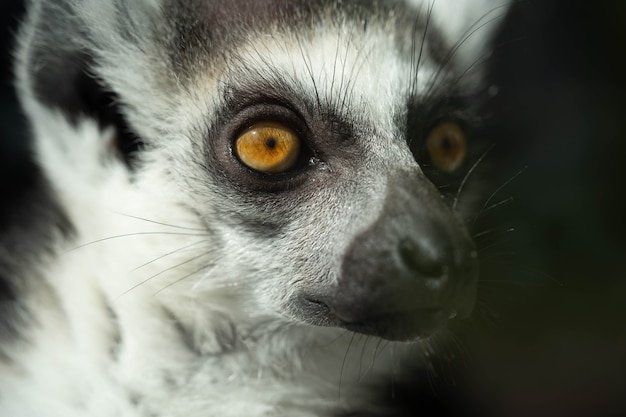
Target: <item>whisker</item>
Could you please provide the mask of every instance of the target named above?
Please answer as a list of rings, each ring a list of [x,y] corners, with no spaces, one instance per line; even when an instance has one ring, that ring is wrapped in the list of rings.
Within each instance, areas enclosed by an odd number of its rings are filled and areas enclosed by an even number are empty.
[[[208,239],[206,239],[187,245],[183,247],[167,253],[156,258],[137,267],[130,272],[134,272],[157,261],[174,254],[177,253],[181,252],[189,248],[194,246],[208,241]]]
[[[149,235],[161,235],[184,236],[193,236],[206,237],[210,234],[206,233],[201,234],[197,233],[167,232],[136,232],[134,233],[130,233],[117,235],[95,240],[87,243],[76,246],[64,252],[64,253],[68,253],[94,244],[116,239],[120,238],[136,236]]]
[[[474,225],[476,222],[484,211],[487,206],[498,192],[500,191],[523,173],[528,167],[529,166],[525,166],[505,182],[494,191],[489,197],[484,204],[479,213],[476,217],[474,221]]]
[[[168,284],[157,291],[152,295],[155,296],[174,285],[179,283],[188,278],[208,268],[211,265],[203,265],[203,266],[188,274]]]
[[[300,52],[301,57],[310,78],[315,92],[316,100],[318,108],[322,108],[322,103],[316,80],[311,64],[311,60],[310,56],[305,53],[305,49],[299,36],[296,36],[296,40],[297,40]]]
[[[483,160],[490,151],[495,147],[495,142],[484,152],[472,166],[468,171],[464,177],[458,189],[453,202],[452,209],[455,212],[459,199],[460,195],[468,179],[474,171]]]
[[[385,342],[381,349],[379,350],[377,355],[376,355],[375,359],[378,359],[383,352],[389,345],[391,342],[382,340]]]
[[[334,344],[335,343],[339,340],[343,338],[345,335],[349,333],[349,330],[343,330],[340,335],[336,337],[329,342],[323,345],[321,345],[322,347],[327,348]]]
[[[161,275],[167,272],[187,264],[210,254],[212,252],[206,252],[188,259],[185,261],[173,266],[167,268],[151,276],[136,284],[118,296],[116,300],[127,294],[131,291],[135,289],[156,277]]]
[[[340,370],[339,382],[338,387],[338,405],[341,405],[341,391],[342,383],[344,368],[345,367],[348,355],[353,342],[356,335],[356,333],[353,333],[343,358],[342,364]]]
[[[502,319],[503,314],[496,309],[492,306],[482,297],[478,297],[476,303],[475,313],[480,314],[480,321],[482,325],[498,326],[498,320]]]
[[[502,230],[498,228],[494,228],[477,233],[472,236],[473,239],[477,239],[500,231]],[[503,231],[505,233],[509,233],[514,232],[517,230],[514,228],[510,228]]]
[[[365,355],[365,351],[368,341],[369,343],[370,337],[368,336],[367,335],[361,349],[361,355],[359,363],[358,380],[358,382],[361,382],[364,376],[364,374],[362,377],[362,371],[363,359]]]
[[[333,103],[333,96],[334,88],[337,72],[338,61],[339,51],[341,43],[341,31],[339,31],[337,35],[337,45],[335,51],[335,53],[333,63],[333,68],[330,87],[330,94],[329,101]],[[343,78],[343,73],[342,75],[342,80]]]
[[[445,190],[454,186],[456,184],[448,183],[446,184],[437,185],[436,188],[439,190]]]
[[[350,73],[355,81],[358,77],[368,61],[373,51],[371,48],[366,52],[363,50],[366,48],[361,48],[358,53],[351,67]],[[351,82],[348,79],[347,81],[344,94],[343,94],[341,106],[339,108],[343,111],[346,106],[347,99],[354,96],[354,92],[357,85],[357,82]],[[360,59],[360,63],[357,68],[357,62],[358,64]]]
[[[204,283],[207,278],[209,278],[209,274],[212,273],[217,265],[213,265],[210,269],[207,270],[205,274],[203,274],[203,277],[193,285],[192,290],[197,290],[198,287]],[[211,288],[215,290],[216,289],[231,288],[239,286],[240,282],[232,282],[232,281],[227,283],[219,285],[212,286]]]
[[[449,338],[453,344],[454,343],[456,352],[458,352],[458,356],[463,364],[468,364],[471,357],[471,353],[468,349],[463,343],[459,336],[452,332],[448,332]]]
[[[418,20],[414,23],[413,30],[412,46],[411,65],[411,72],[415,71],[411,75],[411,80],[410,95],[414,97],[417,93],[419,78],[419,69],[422,62],[423,54],[429,27],[431,22],[434,5],[434,1],[428,6],[426,19],[420,45],[419,53],[416,60],[415,56],[417,27]],[[421,5],[420,7],[420,15],[421,13]]]
[[[231,281],[223,283],[212,283],[211,285],[211,289],[214,290],[229,288],[233,288],[241,286],[246,281],[242,280],[238,280],[240,281]],[[204,276],[202,281],[194,285],[194,288],[201,284],[205,278]],[[209,272],[213,270],[211,268],[211,270]]]
[[[509,204],[514,201],[514,197],[510,197],[508,198],[503,200],[490,206],[483,210],[483,213],[485,213],[498,208],[505,205]]]
[[[378,355],[378,351],[380,347],[384,340],[379,338],[377,343],[374,349],[374,351],[372,355],[372,359],[369,368],[366,372],[364,376],[365,377],[367,377],[373,370],[375,363],[376,358],[377,360]]]
[[[482,64],[486,61],[491,52],[492,51],[487,51],[474,60],[471,64],[467,66],[463,72],[453,81],[456,84],[468,73],[473,69]],[[482,29],[491,23],[501,18],[505,15],[498,15],[484,22],[479,26],[475,28],[465,35],[465,37],[462,42],[457,45],[456,48],[458,50],[463,43],[470,39],[473,34]],[[477,23],[495,10],[494,8],[475,23]],[[454,56],[457,51],[452,51]]]
[[[344,83],[349,84],[349,81],[346,81],[346,67],[348,59],[348,55],[350,50],[350,45],[352,41],[352,37],[353,33],[351,31],[349,35],[346,39],[342,62],[341,69],[340,83],[337,90],[338,94],[337,98],[331,95],[330,100],[332,105],[336,107],[336,101],[338,102],[339,98],[341,98],[342,103],[345,103],[345,96],[343,99],[342,96],[348,92],[344,90]],[[344,113],[344,107],[339,107],[340,113]],[[333,72],[333,88],[334,86],[334,74]]]
[[[207,230],[200,228],[194,228],[174,225],[141,217],[120,212],[114,210],[113,213],[126,217],[135,219],[154,224],[185,230],[204,232]]]
[[[511,242],[512,238],[507,238],[502,240],[479,248],[478,251],[479,254],[489,250],[495,247],[501,246],[510,242]]]

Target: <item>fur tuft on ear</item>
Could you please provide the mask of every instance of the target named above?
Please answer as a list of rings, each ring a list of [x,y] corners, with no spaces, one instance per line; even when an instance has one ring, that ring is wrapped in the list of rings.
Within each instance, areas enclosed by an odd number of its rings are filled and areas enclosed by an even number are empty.
[[[115,130],[115,145],[112,149],[110,144],[102,144],[109,150],[113,149],[130,166],[136,151],[142,146],[141,133],[137,134],[130,128],[125,115],[128,102],[116,92],[120,89],[103,69],[113,63],[127,74],[133,74],[133,68],[126,64],[137,58],[137,51],[142,49],[137,40],[139,31],[133,32],[132,27],[149,25],[146,10],[158,10],[158,1],[149,0],[132,2],[103,2],[87,0],[63,0],[55,2],[31,0],[28,14],[20,35],[16,59],[17,84],[24,109],[30,118],[38,123],[52,115],[61,114],[71,125],[78,126],[83,119],[94,120],[102,131],[113,126]],[[120,56],[115,56],[111,51],[116,51]]]

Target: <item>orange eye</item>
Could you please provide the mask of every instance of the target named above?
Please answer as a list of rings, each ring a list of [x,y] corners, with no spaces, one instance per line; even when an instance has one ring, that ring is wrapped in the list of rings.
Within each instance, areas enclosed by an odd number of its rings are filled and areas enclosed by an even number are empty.
[[[449,173],[453,172],[461,166],[465,159],[467,147],[465,134],[458,124],[451,122],[443,122],[432,129],[428,135],[427,140],[427,146],[431,160],[436,168]]]
[[[236,154],[242,163],[248,167],[254,170],[265,173],[279,173],[287,171],[294,166],[300,153],[300,140],[296,133],[291,129],[279,123],[267,122],[261,122],[254,125],[245,131],[236,139],[235,146]]]

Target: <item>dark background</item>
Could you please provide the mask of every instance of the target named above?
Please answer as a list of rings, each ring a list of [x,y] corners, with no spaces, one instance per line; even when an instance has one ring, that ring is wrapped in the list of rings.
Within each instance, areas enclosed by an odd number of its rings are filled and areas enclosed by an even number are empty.
[[[496,41],[491,63],[491,76],[499,92],[490,107],[496,121],[491,133],[498,137],[507,172],[502,177],[503,183],[522,167],[528,167],[503,189],[503,197],[514,197],[514,202],[493,216],[503,227],[516,227],[510,238],[492,242],[491,254],[497,262],[486,263],[475,327],[457,331],[472,364],[460,366],[443,358],[433,360],[432,369],[417,382],[393,384],[393,399],[407,405],[406,415],[435,416],[464,416],[559,417],[626,416],[626,162],[626,80],[626,30],[626,1],[597,1],[536,0],[517,3],[508,17]],[[16,0],[1,0],[0,9],[2,36],[0,67],[0,234],[9,225],[31,193],[36,192],[37,174],[31,163],[24,120],[15,102],[9,53],[22,5]]]

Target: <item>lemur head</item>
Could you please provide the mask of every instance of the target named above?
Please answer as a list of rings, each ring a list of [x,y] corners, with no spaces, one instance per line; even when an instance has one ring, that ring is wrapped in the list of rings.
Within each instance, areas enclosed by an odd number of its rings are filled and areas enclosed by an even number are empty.
[[[251,317],[342,328],[395,340],[405,340],[432,333],[452,315],[468,315],[474,303],[478,267],[475,247],[459,215],[459,185],[484,149],[471,143],[471,125],[474,119],[466,75],[474,59],[461,53],[465,39],[455,16],[448,24],[456,29],[449,34],[442,14],[458,6],[453,2],[410,4],[398,1],[233,1],[225,2],[165,0],[58,0],[54,2],[34,2],[20,52],[20,84],[24,105],[33,122],[41,163],[79,233],[85,228],[75,206],[81,191],[70,182],[79,181],[92,196],[107,188],[93,203],[124,213],[132,200],[142,217],[163,223],[176,223],[203,231],[203,239],[172,235],[178,246],[205,256],[190,256],[182,271],[175,268],[143,285],[161,286],[166,300],[195,299],[194,308],[210,308],[221,301],[212,295],[217,287]],[[479,27],[484,10],[466,19]],[[110,200],[116,187],[121,188],[119,201]],[[98,152],[84,152],[86,141]],[[158,279],[171,275],[167,287]]]

